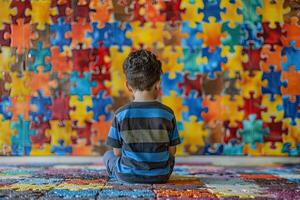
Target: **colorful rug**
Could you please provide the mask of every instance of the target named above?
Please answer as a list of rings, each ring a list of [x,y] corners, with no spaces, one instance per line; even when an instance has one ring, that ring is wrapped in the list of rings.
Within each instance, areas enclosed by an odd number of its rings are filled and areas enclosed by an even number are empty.
[[[218,166],[211,164],[177,164],[170,180],[167,184],[125,184],[115,180],[109,180],[103,165],[99,164],[84,163],[79,165],[45,164],[17,165],[0,165],[0,199],[89,199],[237,199],[241,198],[252,199],[300,199],[300,164],[295,164],[275,165],[250,167],[240,166],[230,167]]]

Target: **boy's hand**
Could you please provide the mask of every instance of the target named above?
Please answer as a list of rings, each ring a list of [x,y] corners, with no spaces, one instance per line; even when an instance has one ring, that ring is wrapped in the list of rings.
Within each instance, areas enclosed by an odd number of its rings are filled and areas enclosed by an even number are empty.
[[[121,149],[117,148],[113,148],[114,155],[120,157],[121,155]]]
[[[176,152],[176,146],[170,146],[169,149],[169,153],[174,156]]]

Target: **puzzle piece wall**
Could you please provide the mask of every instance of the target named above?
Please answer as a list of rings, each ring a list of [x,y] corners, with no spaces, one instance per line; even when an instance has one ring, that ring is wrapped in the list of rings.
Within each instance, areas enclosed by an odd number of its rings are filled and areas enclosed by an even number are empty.
[[[104,144],[114,111],[132,98],[124,85],[125,78],[122,72],[122,63],[129,52],[139,48],[153,50],[163,62],[162,89],[161,101],[171,107],[175,112],[182,142],[178,149],[178,155],[204,154],[209,155],[252,155],[299,156],[300,131],[300,37],[299,2],[290,0],[137,0],[30,0],[1,0],[0,33],[0,155],[100,155],[107,149]]]

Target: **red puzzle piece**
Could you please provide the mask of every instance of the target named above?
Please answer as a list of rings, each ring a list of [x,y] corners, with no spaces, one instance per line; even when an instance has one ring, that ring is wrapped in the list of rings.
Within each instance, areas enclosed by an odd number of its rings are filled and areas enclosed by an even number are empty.
[[[195,90],[197,93],[197,97],[203,96],[202,95],[202,76],[201,74],[197,74],[195,78],[190,78],[189,75],[190,77],[189,73],[185,73],[187,74],[184,74],[184,82],[178,84],[178,87],[184,89],[184,92],[185,96],[189,96],[191,90]]]
[[[240,107],[239,110],[245,112],[244,119],[248,119],[249,118],[248,116],[252,114],[256,114],[256,119],[262,119],[261,116],[261,112],[263,111],[267,111],[267,108],[265,108],[261,107],[262,97],[256,98],[252,97],[254,96],[253,92],[250,93],[250,98],[244,98],[244,105],[241,109]]]
[[[69,105],[69,103],[70,97],[68,96],[64,97],[54,98],[51,106],[49,106],[49,108],[52,112],[52,119],[55,120],[61,120],[61,121],[65,120],[69,120],[70,118],[69,113],[71,109]]]
[[[275,23],[276,27],[274,28],[272,28],[268,25],[270,24],[265,22],[262,24],[263,28],[263,33],[257,33],[258,37],[262,36],[264,39],[264,44],[277,45],[281,45],[282,43],[281,44],[282,29],[280,23]]]
[[[31,10],[32,9],[31,2],[30,0],[12,0],[11,5],[10,3],[10,8],[16,8],[17,10],[17,11],[16,15],[12,16],[11,15],[13,24],[17,24],[17,20],[21,18],[24,19],[24,23],[29,23],[31,19],[31,16],[29,15],[25,15],[25,13],[27,9]]]
[[[244,48],[242,52],[243,55],[245,55],[245,53],[248,57],[248,61],[242,63],[244,71],[245,70],[251,71],[250,72],[251,75],[253,71],[259,71],[260,69],[261,52],[261,48],[254,49],[253,44],[250,44],[249,49]]]

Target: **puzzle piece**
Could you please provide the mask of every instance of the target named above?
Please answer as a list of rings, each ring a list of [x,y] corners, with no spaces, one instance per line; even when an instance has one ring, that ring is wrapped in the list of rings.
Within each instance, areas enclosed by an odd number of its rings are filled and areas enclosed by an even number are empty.
[[[263,46],[260,53],[261,60],[260,58],[260,69],[265,72],[269,71],[271,66],[273,66],[275,71],[281,71],[281,64],[283,60],[283,56],[281,54],[283,48],[282,46],[274,45],[273,46],[269,45],[263,45]]]
[[[52,66],[51,70],[55,73],[58,73],[58,77],[63,77],[65,73],[70,73],[72,70],[72,61],[68,52],[59,52],[59,47],[51,47],[51,56],[49,60],[50,60]]]
[[[92,111],[94,115],[93,118],[93,120],[97,121],[100,116],[103,115],[105,116],[105,120],[107,121],[111,119],[111,113],[109,110],[109,108],[112,103],[112,98],[107,96],[105,93],[105,91],[100,91],[98,95],[97,96],[92,98],[93,104],[93,106],[87,108],[87,111]]]
[[[221,96],[215,96],[214,99],[210,99],[210,97],[208,96],[206,96],[203,101],[203,107],[207,108],[206,111],[207,111],[206,113],[202,113],[203,118],[205,122],[208,122],[210,127],[214,127],[217,122],[222,120],[222,116],[220,111],[221,109]]]
[[[237,71],[235,77],[230,78],[228,74],[230,73],[224,73],[224,87],[223,94],[228,95],[230,95],[230,99],[233,100],[235,99],[235,96],[240,96],[241,92],[241,88],[240,83],[241,79],[239,71],[238,73]]]
[[[24,23],[24,19],[20,18],[18,19],[17,20],[17,24],[11,24],[11,33],[7,32],[4,35],[4,39],[10,39],[11,41],[11,42],[10,46],[15,48],[17,49],[17,53],[20,54],[24,53],[25,49],[29,49],[30,47],[30,39],[35,39],[36,37],[36,35],[31,31],[31,27],[29,23],[27,24]]]
[[[263,44],[263,38],[261,34],[259,34],[263,32],[262,25],[261,23],[256,21],[257,22],[244,22],[241,27],[241,32],[242,30],[243,34],[242,46],[247,47],[253,47],[253,49],[255,49],[260,48]]]
[[[298,144],[297,143],[296,148],[291,148],[291,144],[289,143],[284,143],[282,148],[282,152],[284,153],[288,153],[288,156],[299,156],[300,154],[300,145]]]
[[[300,104],[300,98],[299,96],[290,98],[289,96],[282,96],[283,101],[283,105],[276,106],[279,111],[284,111],[284,118],[289,118],[290,120],[290,125],[294,126],[295,124],[296,126],[296,118],[300,118],[299,106]]]
[[[284,82],[284,87],[281,87],[281,91],[283,95],[295,96],[299,96],[300,94],[300,89],[297,83],[300,79],[300,73],[295,71],[293,67],[289,72],[284,71],[282,74],[281,78]]]
[[[8,83],[8,87],[11,89],[11,93],[10,96],[12,97],[16,97],[20,98],[20,100],[26,96],[28,96],[31,94],[30,81],[30,75],[28,72],[24,72],[23,77],[18,77],[17,73],[13,72],[15,73],[11,73],[12,82],[9,85]]]
[[[209,78],[209,74],[204,74],[202,80],[202,88],[205,96],[209,96],[213,99],[215,95],[220,95],[223,89],[224,83],[223,77],[223,73],[217,73],[215,78],[213,79]]]
[[[143,26],[138,22],[135,21],[130,23],[132,30],[132,32],[126,32],[126,37],[132,41],[132,47],[136,49],[143,47],[144,48],[162,48],[164,45],[164,38],[169,38],[170,36],[168,32],[164,30],[164,23],[160,22],[157,22],[155,27],[153,27],[151,22],[145,22]]]
[[[51,24],[50,29],[51,33],[54,33],[54,37],[51,37],[51,45],[53,46],[57,46],[59,47],[59,51],[62,52],[64,51],[64,47],[70,45],[72,41],[72,39],[70,39],[71,36],[69,32],[71,32],[71,24],[66,23],[64,18],[58,18],[58,24]],[[75,37],[73,38],[76,38],[76,36],[74,35]]]
[[[99,42],[104,42],[104,40],[109,39],[106,37],[108,37],[107,35],[111,29],[111,24],[109,23],[105,23],[104,27],[98,28],[98,24],[97,22],[93,22],[92,25],[92,31],[89,32],[89,31],[85,33],[85,37],[87,38],[91,38],[92,41],[91,46],[93,48],[99,48]]]
[[[272,156],[288,156],[288,154],[287,153],[282,151],[283,147],[283,143],[279,142],[276,142],[274,146],[271,142],[265,142],[263,148],[262,147],[263,155]]]
[[[38,68],[39,66],[43,66],[44,68],[43,72],[47,72],[51,70],[51,63],[47,63],[46,59],[51,56],[50,48],[43,48],[43,44],[42,42],[38,42],[37,45],[37,49],[30,49],[29,54],[28,56],[34,60],[29,62],[29,71],[38,72]]]
[[[201,97],[196,97],[196,95],[197,95],[195,91],[191,91],[190,95],[188,97],[184,97],[183,100],[183,105],[186,106],[188,111],[186,112],[182,112],[183,121],[184,120],[188,122],[191,116],[195,116],[196,117],[196,121],[203,121],[203,119],[201,115],[205,116],[205,113],[208,113],[208,108],[205,104]]]
[[[117,0],[113,0],[111,1],[113,6],[112,13],[114,13],[114,16],[115,20],[123,22],[127,22],[132,20],[133,12],[133,10],[132,1]]]
[[[223,150],[223,154],[226,155],[231,155],[242,156],[243,154],[243,144],[239,143],[235,140],[233,139],[228,142],[228,144],[225,144],[223,148],[224,148]]]
[[[177,21],[181,21],[181,15],[182,15],[184,10],[181,8],[182,0],[172,0],[168,1],[165,1],[165,6],[163,10],[166,16],[165,15],[165,19],[167,22],[171,21],[171,24],[175,24]]]
[[[6,112],[8,113],[12,113],[12,117],[11,120],[13,121],[17,121],[20,115],[21,116],[22,116],[24,120],[29,120],[30,104],[30,96],[25,96],[21,98],[19,97],[12,97],[11,99],[12,103],[10,107],[9,106]]]
[[[202,62],[203,62],[202,57],[202,49],[190,50],[192,49],[183,49],[183,57],[181,57],[177,58],[177,62],[183,64],[184,68],[183,69],[184,72],[189,72],[191,77],[198,73],[204,73],[204,68]]]
[[[74,145],[72,145],[72,150],[71,155],[80,156],[87,156],[92,155],[92,147],[90,143],[90,141],[86,142],[86,139],[77,139],[76,144]],[[89,135],[86,135],[86,138],[87,136],[89,141],[91,136],[91,131],[89,128]],[[79,138],[82,138],[80,135]]]
[[[183,83],[183,78],[181,74],[181,73],[178,72],[174,74],[176,76],[172,77],[171,77],[169,73],[164,73],[162,76],[162,84],[161,82],[162,87],[162,91],[163,95],[171,96],[170,95],[171,91],[175,91],[179,96],[182,92],[182,88],[181,90],[178,86],[178,84]]]
[[[6,36],[10,34],[11,34],[11,29],[10,24],[3,24],[3,26],[0,30],[0,43],[1,49],[0,54],[1,52],[0,56],[1,56],[3,47],[10,47],[11,43],[11,39],[8,37]],[[10,48],[6,48],[6,53],[9,49],[10,52]],[[2,68],[6,66],[1,66],[1,68]],[[11,57],[7,57],[10,58],[11,60]],[[2,60],[1,62],[3,62]],[[6,59],[7,61],[7,58]]]
[[[291,43],[294,43],[296,48],[300,48],[300,28],[299,21],[298,17],[291,17],[290,20],[291,21],[290,23],[286,23],[284,24],[282,29],[284,34],[282,34],[281,38],[284,45],[284,46],[289,47]]]
[[[12,107],[12,103],[9,97],[7,96],[1,96],[0,99],[0,117],[2,117],[1,120],[6,121],[4,120],[8,120],[12,118],[12,114],[14,113],[8,111],[8,109],[11,105]]]
[[[70,94],[70,84],[71,86],[70,80],[70,76],[68,73],[64,73],[64,74],[61,78],[58,73],[51,73],[50,79],[50,83],[54,83],[49,85],[51,86],[50,88],[51,96],[54,97],[59,97],[63,95],[64,96],[69,96]]]
[[[53,24],[59,23],[58,22],[58,18],[64,18],[66,22],[70,23],[72,19],[72,8],[71,10],[72,5],[72,1],[70,0],[61,0],[59,1],[51,1],[51,7],[54,8],[56,7],[57,11],[57,12],[53,17],[53,15],[51,16]]]
[[[229,123],[229,127],[237,127],[238,123],[238,122],[243,121],[244,117],[244,113],[239,111],[239,107],[240,109],[244,104],[243,98],[241,96],[237,96],[233,99],[228,95],[223,95],[225,96],[221,96],[220,105],[221,103],[221,119],[224,121],[228,121]],[[217,112],[217,109],[216,111],[213,112]]]
[[[213,52],[217,50],[216,48],[221,46],[221,37],[225,35],[223,34],[222,33],[222,25],[220,22],[216,22],[215,19],[210,19],[209,22],[205,23],[202,23],[202,29],[204,30],[199,33],[197,33],[197,37],[203,39],[203,46],[209,48],[209,52]],[[200,48],[202,44],[202,42],[200,46],[197,47]]]
[[[104,40],[104,47],[109,47],[114,45],[118,46],[118,51],[123,51],[123,46],[131,46],[133,42],[132,41],[132,40],[126,37],[127,33],[131,32],[132,30],[132,29],[129,23],[126,23],[114,22],[110,24],[112,25],[111,26],[107,33],[109,35],[108,39]]]
[[[299,61],[300,57],[300,49],[295,48],[295,44],[293,43],[292,42],[291,47],[284,47],[281,53],[282,57],[283,56],[282,69],[284,71],[290,71],[291,66],[294,66],[295,71],[300,71],[300,65],[298,61]]]
[[[263,19],[262,18],[261,14],[256,12],[257,9],[262,7],[263,5],[263,4],[262,0],[249,1],[247,0],[242,0],[243,4],[242,10],[243,20],[245,22],[259,22]]]
[[[265,135],[269,134],[269,129],[263,127],[263,122],[260,120],[256,120],[256,115],[254,114],[252,114],[247,117],[249,117],[248,120],[244,120],[243,123],[243,129],[238,130],[238,134],[242,137],[242,142],[245,144],[249,144],[253,147],[256,143],[263,143],[264,141],[263,139]]]
[[[72,49],[73,70],[73,72],[71,73],[77,72],[75,73],[79,72],[79,76],[82,77],[84,72],[85,73],[86,73],[90,71],[90,64],[94,62],[96,58],[95,57],[92,53],[92,50],[90,49],[83,49],[82,45],[81,44],[79,49]]]
[[[92,22],[98,22],[98,28],[99,28],[103,27],[106,22],[110,22],[111,20],[111,12],[113,8],[112,3],[110,0],[106,0],[102,1],[92,1],[90,2],[89,7],[91,10],[89,15]]]
[[[264,94],[270,94],[270,100],[273,101],[275,100],[274,96],[277,95],[281,95],[281,88],[283,87],[287,87],[288,84],[285,82],[281,82],[281,72],[276,72],[273,66],[271,66],[269,72],[263,72],[262,79],[263,83],[262,92]],[[300,95],[300,91],[299,89],[299,93]]]
[[[261,113],[267,111],[267,108],[262,106],[261,101],[262,101],[262,97],[257,97],[256,99],[253,93],[250,93],[250,97],[249,98],[245,98],[244,96],[244,104],[243,108],[239,108],[239,110],[244,112],[245,119],[249,117],[249,115],[255,114],[256,115],[256,119],[261,119]]]
[[[282,45],[281,39],[282,35],[282,31],[281,24],[277,22],[275,23],[275,27],[270,27],[270,23],[268,22],[264,22],[263,24],[262,22],[263,31],[262,33],[258,33],[258,36],[262,36],[264,40],[264,45],[267,44],[274,46],[272,45]]]
[[[247,71],[241,74],[241,88],[243,88],[242,92],[242,96],[246,98],[250,98],[252,92],[255,99],[256,98],[260,96],[261,96],[261,90],[262,82],[261,84],[262,77],[262,73],[263,72],[259,71],[252,72],[252,74],[251,76],[251,72]]]
[[[215,79],[216,77],[215,72],[221,72],[221,67],[222,63],[226,63],[227,62],[227,58],[221,56],[221,49],[220,47],[216,47],[214,52],[211,52],[209,48],[204,48],[202,52],[203,52],[203,57],[206,57],[207,61],[204,65],[204,72],[207,73],[208,73],[208,77],[211,79]]]
[[[195,92],[197,97],[201,97],[202,95],[202,75],[200,74],[196,74],[195,78],[191,77],[190,77],[189,73],[185,73],[184,76],[184,81],[178,84],[178,86],[179,88],[184,90],[184,94],[185,96],[189,96],[190,93],[194,91]]]
[[[223,12],[227,11],[226,10],[225,8],[221,8],[220,5],[221,0],[203,0],[204,7],[198,9],[198,13],[203,13],[203,19],[205,22],[209,22],[209,18],[213,18],[217,21],[215,22],[219,22],[221,19],[220,13]]]
[[[221,51],[221,56],[227,58],[227,62],[223,63],[221,63],[221,67],[223,71],[227,71],[229,72],[228,74],[230,78],[236,77],[236,72],[241,73],[243,70],[243,62],[247,62],[248,58],[245,54],[242,54],[243,47],[239,46],[234,46],[234,50],[232,53],[229,48],[229,50],[228,51],[228,47],[223,47]]]
[[[274,118],[272,118],[272,121],[268,123],[265,123],[265,124],[270,130],[269,135],[267,135],[264,139],[266,151],[270,150],[268,149],[270,148],[274,150],[275,149],[278,147],[277,144],[277,143],[282,143],[283,141],[283,135],[287,135],[288,131],[288,130],[283,127],[283,125],[282,121],[278,122],[275,122]],[[281,147],[280,152],[281,150],[283,145],[281,144]]]
[[[168,48],[168,46],[172,46],[173,48],[173,49],[182,47],[181,46],[181,41],[183,37],[186,37],[186,34],[181,32],[181,21],[175,21],[177,22],[172,23],[174,22],[169,23],[165,23],[164,30],[166,30],[168,33],[167,37],[164,38],[164,42],[165,48]],[[166,3],[168,3],[167,1]]]
[[[201,0],[192,0],[194,1],[188,0],[181,0],[180,8],[183,12],[181,15],[182,21],[190,21],[191,23],[191,27],[195,27],[196,25],[196,23],[198,23],[202,22],[203,18],[203,14],[198,12],[199,10],[200,9],[204,7],[203,1]]]
[[[51,149],[51,153],[53,153],[59,156],[65,156],[72,153],[72,146],[65,146],[64,144],[64,140],[59,140],[59,145],[55,146],[57,145],[52,145]]]
[[[190,21],[183,21],[181,27],[181,33],[185,34],[184,35],[184,36],[181,40],[181,46],[184,48],[188,48],[194,50],[198,49],[202,47],[203,40],[202,39],[198,37],[200,33],[200,37],[202,34],[203,29],[201,24],[200,23],[196,23],[194,28]]]
[[[262,7],[258,7],[256,10],[257,13],[262,15],[262,22],[269,22],[270,24],[269,23],[270,28],[274,28],[276,27],[276,23],[281,23],[282,25],[284,21],[283,18],[284,14],[288,13],[289,11],[289,9],[288,8],[284,8],[283,5],[284,1],[282,0],[271,1],[267,0],[262,0],[263,4],[262,3]]]
[[[91,94],[91,88],[96,86],[96,84],[95,82],[91,82],[91,77],[90,73],[86,72],[83,73],[83,77],[82,78],[80,77],[78,72],[76,71],[75,71],[71,73],[71,77],[70,79],[71,83],[70,94],[72,95],[76,95],[80,98],[78,99],[81,100],[85,97],[83,96],[90,96]]]
[[[28,66],[28,53],[29,51],[25,49],[25,52],[22,54],[18,54],[16,48],[11,48],[11,55],[14,60],[10,65],[10,71],[13,72],[17,72],[18,75],[21,76]]]
[[[79,127],[85,127],[86,124],[85,123],[86,121],[90,122],[91,121],[93,117],[93,113],[87,110],[89,108],[87,107],[92,107],[93,104],[91,96],[83,96],[80,101],[77,96],[71,96],[70,99],[70,107],[74,109],[70,111],[70,116],[71,120],[76,121],[77,121],[77,124],[75,124]]]
[[[1,30],[4,26],[4,24],[11,24],[12,20],[11,21],[11,16],[15,16],[17,14],[17,10],[16,8],[12,9],[10,8],[10,4],[13,2],[10,0],[8,1],[2,1],[0,2],[0,6],[2,9],[2,11],[0,17],[0,28]]]
[[[183,56],[182,47],[180,46],[166,46],[163,50],[162,54],[161,55],[162,59],[160,59],[162,62],[162,68],[163,72],[168,72],[172,74],[176,73],[174,72],[182,71],[183,67],[184,67],[182,63],[178,63],[177,60],[178,57],[182,57]]]
[[[70,120],[69,111],[71,110],[69,104],[70,97],[68,96],[64,96],[66,97],[61,97],[53,98],[52,106],[51,104],[49,107],[50,111],[51,109],[52,115],[52,120],[62,120],[60,121],[66,120]]]
[[[220,13],[221,19],[222,21],[226,21],[233,25],[233,24],[237,23],[241,23],[243,21],[243,17],[242,12],[243,4],[241,0],[237,0],[231,1],[221,0],[220,5],[221,9],[226,9],[222,12]]]
[[[90,10],[91,10],[89,6],[90,2],[90,0],[77,0],[73,3],[75,4],[72,6],[73,11],[72,16],[73,14],[73,21],[78,21],[79,18],[84,18],[89,24],[90,20],[90,14],[89,16]]]
[[[200,147],[204,147],[204,138],[208,136],[208,130],[205,129],[203,123],[204,122],[196,122],[196,118],[197,119],[195,116],[191,116],[190,121],[188,122],[183,122],[184,130],[182,131],[180,131],[180,136],[184,138],[183,143],[183,144],[186,148],[186,150],[190,153],[196,153],[198,152]]]
[[[31,143],[32,141],[33,146],[32,150],[34,149],[36,150],[35,153],[41,152],[47,150],[47,146],[44,146],[50,143],[50,138],[48,137],[46,137],[45,133],[47,129],[50,129],[50,123],[48,122],[43,122],[42,116],[39,116],[38,122],[31,122],[30,129],[34,129],[36,132],[36,134],[30,137]],[[50,147],[49,149],[48,154],[50,153]],[[31,153],[32,156],[32,151]]]
[[[236,51],[235,48],[239,49],[243,42],[243,38],[245,37],[244,33],[245,34],[242,30],[242,26],[240,23],[236,23],[226,22],[222,24],[221,31],[222,33],[221,38],[221,42],[223,46],[229,46],[229,49],[230,53],[234,53]]]
[[[276,122],[281,122],[283,119],[283,114],[284,114],[283,110],[277,110],[278,106],[282,106],[283,104],[282,97],[279,95],[275,95],[273,100],[271,100],[270,95],[263,95],[261,103],[261,106],[267,108],[264,112],[261,113],[262,119],[265,122],[272,122],[273,119],[275,123]]]
[[[174,112],[175,118],[176,116],[177,121],[182,121],[182,112],[186,110],[186,109],[183,104],[183,99],[177,95],[178,94],[174,91],[170,91],[169,96],[165,96],[165,95],[161,97],[161,99],[162,103],[170,107]]]
[[[55,31],[60,31],[60,37],[59,39],[63,41],[66,45],[72,40],[71,45],[72,48],[74,48],[78,45],[81,44],[85,47],[87,48],[88,47],[91,45],[91,38],[86,38],[85,35],[87,32],[91,32],[92,30],[90,23],[88,23],[83,19],[85,18],[79,18],[77,22],[72,23],[71,27],[72,31],[73,32],[69,33],[66,35],[67,34],[65,33],[70,31],[69,26],[69,25],[62,22],[61,25],[65,28],[63,32],[58,29]],[[59,48],[63,47],[64,44],[63,44],[59,46],[61,47]],[[68,36],[70,38],[65,38],[65,36]],[[58,40],[57,36],[56,37]]]
[[[299,126],[295,125],[290,125],[289,119],[285,119],[284,121],[283,119],[283,129],[286,130],[287,130],[287,134],[283,134],[282,137],[282,139],[284,143],[288,143],[288,145],[283,147],[284,148],[291,150],[290,154],[291,153],[296,149],[298,149],[299,143],[300,130]],[[296,124],[298,124],[300,123],[300,119],[295,119]],[[300,154],[300,151],[298,151],[299,152]]]
[[[67,120],[63,121],[55,120],[51,120],[50,123],[51,129],[47,129],[45,133],[46,137],[50,137],[51,138],[51,142],[50,143],[52,147],[54,146],[58,147],[61,145],[67,146],[71,146],[72,144],[72,138],[78,137],[77,136],[77,132],[73,130],[72,129],[72,121]],[[63,143],[61,142],[62,140],[63,142]]]
[[[39,92],[37,91],[42,91],[45,96],[50,96],[50,87],[56,87],[56,82],[54,81],[50,81],[50,73],[43,73],[42,67],[39,66],[38,69],[38,73],[30,73],[32,77],[31,78],[31,84],[30,82],[31,88],[33,93],[36,94]]]
[[[30,23],[33,24],[37,23],[38,24],[37,29],[42,30],[44,29],[46,24],[51,24],[52,22],[51,17],[52,16],[58,13],[57,12],[56,8],[51,8],[51,0],[45,0],[41,1],[37,0],[32,0],[34,1],[31,1],[32,10],[30,9],[26,9],[25,14],[27,16],[31,15],[31,19]]]
[[[31,145],[30,136],[36,134],[36,131],[30,129],[30,121],[27,121],[23,119],[23,116],[19,116],[18,121],[16,122],[12,122],[11,125],[11,129],[13,129],[13,134],[11,137],[11,143],[12,155],[29,155],[31,149]]]
[[[17,24],[17,20],[20,18],[24,19],[24,23],[26,23],[30,22],[31,18],[31,16],[26,16],[25,14],[26,10],[31,10],[32,8],[31,1],[29,0],[25,0],[21,1],[17,0],[12,0],[10,3],[10,7],[12,10],[16,10],[17,12],[10,16],[12,19],[13,24]]]
[[[38,96],[35,96],[31,97],[30,103],[31,105],[31,109],[30,116],[32,121],[38,121],[39,117],[42,117],[43,122],[48,121],[51,119],[52,113],[50,109],[49,111],[49,107],[52,103],[51,97],[43,96],[41,91],[39,89],[38,94]]]
[[[5,120],[0,114],[0,125],[1,129],[0,136],[0,153],[1,155],[6,154],[6,152],[5,148],[10,147],[11,145],[11,138],[12,134],[11,125],[11,121],[9,120]]]
[[[103,116],[99,116],[98,120],[96,122],[92,123],[92,137],[91,135],[92,144],[98,144],[100,140],[101,141],[105,141],[108,135],[111,124],[111,122],[105,120],[105,116],[101,115]]]
[[[8,72],[10,71],[10,65],[14,62],[15,58],[11,53],[10,47],[3,47],[0,43],[1,48],[0,53],[0,66],[1,64],[0,70],[3,74],[0,75],[0,81],[4,80],[8,82],[10,81],[10,77]],[[0,84],[1,86],[1,82]],[[1,94],[1,90],[0,92]]]

